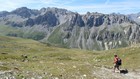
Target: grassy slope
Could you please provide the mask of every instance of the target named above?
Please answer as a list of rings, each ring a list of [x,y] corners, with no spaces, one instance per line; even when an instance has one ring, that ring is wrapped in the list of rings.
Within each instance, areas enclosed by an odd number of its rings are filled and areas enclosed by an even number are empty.
[[[5,25],[0,25],[0,35],[4,35],[11,36],[19,37],[28,38],[36,40],[40,40],[44,38],[45,36],[45,32],[41,32],[36,30],[35,31],[33,27],[29,28],[28,29],[28,30],[24,28],[19,28]]]
[[[139,58],[140,54],[140,45],[135,45],[135,46],[123,48],[110,50],[106,51],[100,51],[104,54],[101,54],[101,55],[97,57],[98,60],[99,58],[101,62],[97,64],[99,64],[103,63],[104,65],[105,66],[110,67],[113,62],[112,63],[113,56],[114,54],[118,54],[118,55],[122,60],[122,64],[123,62],[122,67],[123,68],[132,69],[136,70],[134,69],[140,69],[140,61],[139,63],[140,57]]]
[[[57,27],[53,32],[48,39],[49,42],[54,44],[55,45],[60,44],[58,45],[63,45],[62,33],[60,32],[60,28],[62,27]]]
[[[4,25],[0,25],[0,35],[6,35],[10,32],[18,31],[18,30],[12,27],[11,27]]]
[[[47,45],[39,43],[39,42],[27,39],[16,38],[12,37],[0,36],[0,70],[12,70],[17,73],[13,75],[20,79],[24,77],[26,78],[26,77],[30,78],[33,77],[37,79],[38,79],[38,76],[42,76],[44,79],[53,78],[57,77],[61,79],[79,79],[81,78],[92,79],[96,76],[92,75],[94,70],[94,66],[99,66],[112,67],[113,65],[113,54],[116,53],[121,57],[123,61],[123,65],[121,65],[125,68],[132,69],[140,69],[140,62],[139,64],[140,56],[140,51],[139,47],[131,47],[120,49],[105,51],[99,51],[101,52],[94,51],[96,52],[82,50],[74,49],[67,49],[52,47],[48,47]],[[22,57],[22,55],[27,55],[27,58]],[[86,78],[85,76],[86,74]]]

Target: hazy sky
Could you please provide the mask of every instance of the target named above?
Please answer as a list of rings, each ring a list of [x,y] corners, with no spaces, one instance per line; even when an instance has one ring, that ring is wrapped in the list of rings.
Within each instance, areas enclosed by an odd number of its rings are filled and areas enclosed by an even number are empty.
[[[0,11],[6,10],[7,11],[11,11],[17,8],[22,7],[27,7],[33,9],[41,9],[43,7],[54,7],[67,9],[72,11],[77,12],[82,14],[88,12],[86,11],[93,12],[110,13],[114,13],[112,12],[118,13],[122,13],[127,14],[132,13],[136,13],[140,12],[140,0],[0,0]]]

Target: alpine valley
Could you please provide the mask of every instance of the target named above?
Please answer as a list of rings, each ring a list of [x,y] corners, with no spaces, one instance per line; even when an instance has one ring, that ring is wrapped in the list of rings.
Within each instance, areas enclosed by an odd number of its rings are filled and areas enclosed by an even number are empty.
[[[4,11],[0,12],[0,34],[3,35],[19,37],[32,39],[37,40],[44,43],[47,43],[51,45],[69,48],[76,48],[92,50],[106,50],[110,49],[123,47],[130,46],[137,43],[140,43],[140,23],[139,25],[140,20],[140,16],[137,14],[132,14],[128,15],[112,13],[113,14],[104,14],[96,12],[92,12],[92,13],[88,12],[85,14],[80,14],[76,12],[69,11],[65,9],[53,8],[47,7],[49,8],[43,8],[39,10],[31,9],[29,9],[25,7],[20,7],[22,8],[17,8],[17,9],[10,12]]]

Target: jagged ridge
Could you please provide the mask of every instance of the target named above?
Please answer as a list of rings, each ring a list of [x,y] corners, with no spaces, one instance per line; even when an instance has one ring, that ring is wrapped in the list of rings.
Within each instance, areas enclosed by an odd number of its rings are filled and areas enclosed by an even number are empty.
[[[31,37],[34,33],[39,32],[39,35],[31,38],[36,38],[36,40],[41,40],[41,38],[43,42],[47,42],[56,45],[60,45],[64,47],[77,48],[93,50],[106,50],[114,48],[122,47],[134,44],[135,43],[139,43],[140,41],[140,27],[137,23],[126,16],[121,14],[108,14],[96,13],[98,12],[93,13],[87,12],[87,14],[83,15],[63,9],[53,8],[43,8],[39,10],[35,10],[29,9],[25,7],[23,7],[15,10],[11,12],[0,12],[0,23],[3,24],[9,25],[15,27],[19,27],[23,30],[23,35],[20,35],[21,37]],[[28,32],[27,35],[23,36],[24,32]],[[30,36],[28,36],[28,33],[31,33]],[[13,35],[14,34],[7,34],[9,35]],[[13,36],[18,36],[18,34],[16,35]]]

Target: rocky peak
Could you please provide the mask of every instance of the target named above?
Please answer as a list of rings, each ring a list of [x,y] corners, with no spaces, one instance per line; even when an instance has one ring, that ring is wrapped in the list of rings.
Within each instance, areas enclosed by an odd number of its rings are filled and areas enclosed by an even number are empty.
[[[56,13],[62,14],[66,13],[67,10],[63,9],[59,9],[54,7],[53,8],[47,7],[49,8],[41,8],[40,11],[41,14],[44,14],[49,11],[50,12],[55,13],[58,14]]]
[[[1,12],[0,13],[0,17],[3,17],[9,14],[9,12],[7,11],[3,11]]]
[[[48,6],[47,11],[51,11],[51,12],[64,15],[65,13],[66,15],[67,10],[65,9],[59,9],[54,7],[52,8],[49,7]]]
[[[132,22],[132,20],[131,20],[124,15],[118,14],[120,15],[116,14],[103,14],[99,13],[95,12],[97,13],[92,13],[88,12],[87,14],[83,15],[83,17],[82,17],[85,24],[86,25],[90,27],[94,27],[93,26],[97,27],[103,25],[110,25],[115,24],[113,23],[119,24],[127,22]]]
[[[38,13],[38,11],[37,10],[33,10],[29,9],[26,7],[23,7],[19,8],[11,12],[13,14],[21,16],[23,18],[28,18],[32,16],[30,15],[37,15]]]
[[[110,20],[112,20],[112,23],[119,23],[120,24],[126,22],[132,22],[132,20],[130,20],[127,16],[120,14],[110,14],[109,17]]]

